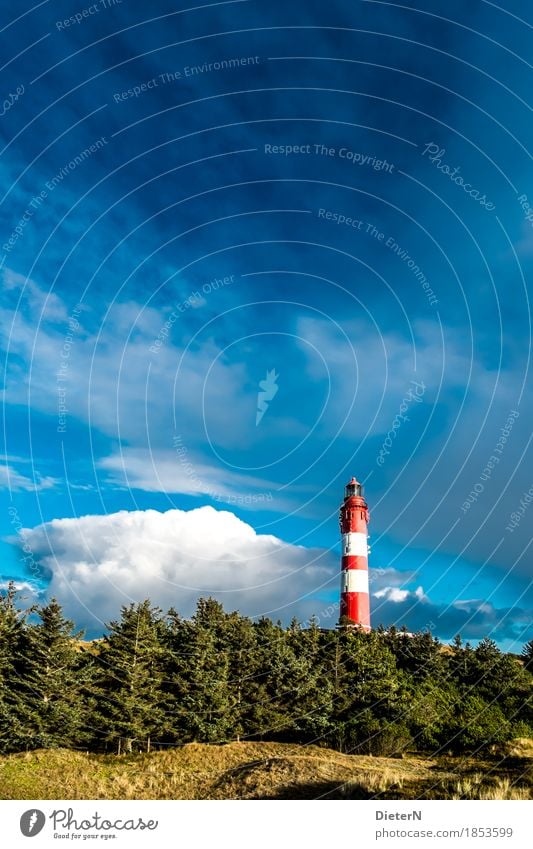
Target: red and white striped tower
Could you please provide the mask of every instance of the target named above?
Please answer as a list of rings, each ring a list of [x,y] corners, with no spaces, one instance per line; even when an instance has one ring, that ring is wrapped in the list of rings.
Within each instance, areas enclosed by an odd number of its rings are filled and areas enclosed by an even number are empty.
[[[341,587],[340,616],[349,618],[356,625],[366,631],[370,630],[369,583],[368,574],[368,534],[367,527],[369,519],[368,507],[363,495],[363,486],[353,477],[345,489],[345,498],[340,510],[340,528],[342,536]]]

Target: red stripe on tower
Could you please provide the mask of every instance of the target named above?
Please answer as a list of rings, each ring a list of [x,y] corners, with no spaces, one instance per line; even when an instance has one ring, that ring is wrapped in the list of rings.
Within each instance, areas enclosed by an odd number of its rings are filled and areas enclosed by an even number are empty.
[[[363,486],[353,477],[345,489],[345,498],[340,510],[340,528],[342,537],[341,592],[340,608],[341,624],[353,624],[365,630],[370,630],[369,583],[368,574],[368,530],[369,515],[367,504],[363,496]],[[346,623],[346,618],[351,621]]]

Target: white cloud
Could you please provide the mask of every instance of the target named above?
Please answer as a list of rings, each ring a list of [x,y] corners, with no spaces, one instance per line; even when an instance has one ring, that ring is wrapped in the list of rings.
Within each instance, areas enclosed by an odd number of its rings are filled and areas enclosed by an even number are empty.
[[[96,630],[117,615],[121,605],[147,597],[166,609],[173,604],[184,616],[192,613],[198,596],[212,595],[220,599],[227,609],[236,609],[253,616],[264,614],[286,619],[289,613],[305,618],[313,611],[304,598],[331,581],[336,582],[337,558],[328,552],[288,544],[274,536],[257,534],[254,529],[230,512],[202,507],[191,511],[170,510],[163,513],[152,510],[114,513],[106,516],[91,515],[78,518],[57,519],[24,532],[24,541],[31,548],[35,559],[51,577],[48,594],[57,596],[69,616],[78,624]]]
[[[420,601],[429,601],[422,588],[420,585],[414,592],[405,589],[401,589],[397,587],[387,586],[375,592],[373,597],[394,603],[401,603],[411,597],[419,600]]]
[[[406,601],[404,600],[409,597],[410,591],[406,590],[402,590],[398,588],[388,587],[378,591],[373,595],[380,600],[382,598],[394,603]]]
[[[23,593],[28,591],[35,595],[36,591],[36,587],[34,584],[27,582],[13,579],[11,580],[0,581],[0,590],[7,590],[12,583],[17,591],[18,592]]]

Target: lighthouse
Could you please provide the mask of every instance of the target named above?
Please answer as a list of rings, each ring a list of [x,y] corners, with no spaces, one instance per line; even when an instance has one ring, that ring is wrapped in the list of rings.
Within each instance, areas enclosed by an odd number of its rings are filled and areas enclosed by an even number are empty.
[[[340,510],[340,529],[342,538],[341,585],[340,616],[349,618],[352,624],[366,631],[370,630],[369,583],[368,574],[368,533],[367,529],[369,518],[368,507],[363,494],[363,486],[353,477],[345,488],[344,500]]]

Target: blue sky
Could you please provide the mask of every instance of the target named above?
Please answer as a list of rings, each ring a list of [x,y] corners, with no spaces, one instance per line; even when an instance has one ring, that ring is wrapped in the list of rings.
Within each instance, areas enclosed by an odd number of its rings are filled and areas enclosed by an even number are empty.
[[[9,47],[2,71],[1,180],[2,348],[5,354],[2,543],[4,581],[12,577],[46,595],[53,593],[94,634],[118,604],[143,592],[188,614],[199,592],[212,592],[251,615],[322,617],[324,627],[335,625],[327,610],[338,598],[338,508],[344,484],[353,473],[364,481],[371,514],[373,621],[429,629],[446,640],[458,631],[472,640],[488,634],[514,650],[533,635],[530,553],[531,405],[527,392],[531,332],[528,290],[533,254],[529,108],[531,28],[522,3],[456,3],[308,2],[225,2],[192,7],[158,0],[149,6],[123,3],[45,3],[2,8],[0,27]],[[258,394],[267,380],[268,407],[256,425]]]

